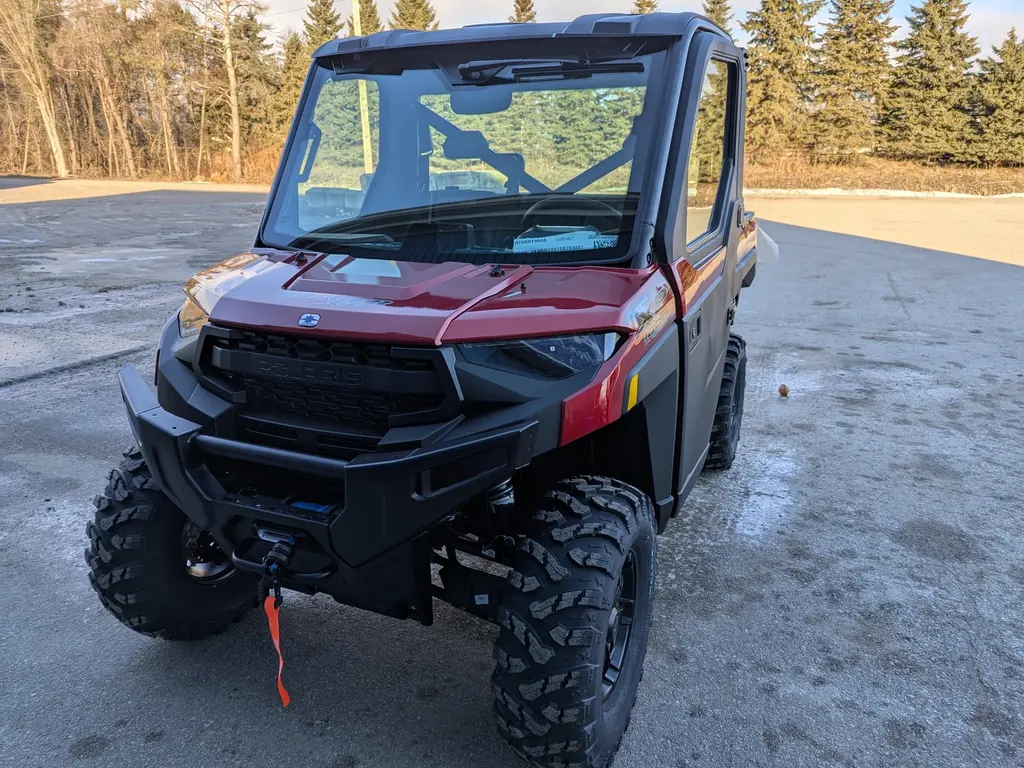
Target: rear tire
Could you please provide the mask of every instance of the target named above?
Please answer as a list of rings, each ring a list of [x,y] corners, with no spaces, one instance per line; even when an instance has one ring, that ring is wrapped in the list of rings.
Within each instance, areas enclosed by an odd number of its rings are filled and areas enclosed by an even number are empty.
[[[126,626],[140,634],[171,640],[196,640],[219,633],[241,618],[257,601],[257,578],[230,568],[224,568],[216,577],[198,579],[186,571],[188,518],[158,488],[139,450],[133,447],[127,451],[119,467],[110,472],[105,492],[95,499],[95,518],[85,529],[91,545],[85,551],[90,581],[104,607]]]
[[[745,342],[739,335],[731,334],[729,338],[720,390],[707,458],[704,465],[705,470],[725,470],[731,467],[736,456],[744,407],[746,365],[747,359]]]
[[[499,616],[500,631],[495,648],[496,667],[493,678],[497,727],[514,752],[537,766],[609,767],[627,728],[641,678],[651,622],[655,565],[655,529],[653,505],[643,493],[625,483],[602,477],[583,477],[561,482],[544,497],[517,548],[516,565],[506,580]],[[610,662],[622,648],[617,664]]]

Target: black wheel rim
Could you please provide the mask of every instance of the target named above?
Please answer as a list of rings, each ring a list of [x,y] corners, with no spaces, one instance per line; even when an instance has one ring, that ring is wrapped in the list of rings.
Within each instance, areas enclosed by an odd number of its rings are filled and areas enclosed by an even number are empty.
[[[637,595],[637,578],[636,559],[634,553],[630,550],[618,581],[615,597],[609,616],[606,637],[603,682],[603,695],[606,699],[614,690],[621,673],[628,661],[630,649],[630,637],[635,615]]]
[[[185,571],[191,579],[204,586],[212,586],[232,577],[236,573],[230,559],[216,543],[209,533],[201,530],[192,523],[187,523],[183,529],[182,542]]]

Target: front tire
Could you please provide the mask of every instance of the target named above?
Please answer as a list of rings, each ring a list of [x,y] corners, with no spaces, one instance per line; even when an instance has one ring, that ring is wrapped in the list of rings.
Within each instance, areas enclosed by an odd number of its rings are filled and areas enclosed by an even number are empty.
[[[138,448],[128,449],[120,466],[110,472],[105,492],[95,499],[96,515],[86,530],[90,543],[85,553],[90,582],[104,607],[125,625],[140,634],[171,640],[195,640],[217,634],[241,618],[257,601],[257,578],[233,569],[209,538],[203,535],[157,486]],[[206,554],[193,552],[200,545]]]
[[[656,531],[652,503],[642,492],[620,481],[601,477],[583,477],[561,482],[543,498],[517,549],[516,565],[506,580],[499,617],[500,630],[495,649],[496,668],[493,677],[497,727],[514,751],[537,766],[609,767],[626,730],[642,674],[652,615]]]

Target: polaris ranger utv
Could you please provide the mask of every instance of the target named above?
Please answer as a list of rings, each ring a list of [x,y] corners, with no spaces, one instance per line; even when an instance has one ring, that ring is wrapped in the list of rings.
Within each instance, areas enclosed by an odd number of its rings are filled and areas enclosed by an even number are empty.
[[[400,619],[432,623],[435,597],[498,625],[493,682],[498,730],[517,753],[537,765],[607,767],[620,744],[638,689],[651,625],[656,536],[672,521],[702,469],[727,469],[734,460],[743,410],[746,348],[730,331],[742,288],[754,279],[758,227],[742,203],[745,55],[713,23],[695,14],[589,15],[566,24],[501,24],[432,32],[393,31],[329,42],[316,52],[253,248],[189,279],[184,305],[161,331],[154,394],[132,366],[120,370],[120,387],[137,444],[112,473],[88,529],[90,579],[105,607],[136,632],[168,639],[200,639],[227,628],[267,594],[285,587]]]

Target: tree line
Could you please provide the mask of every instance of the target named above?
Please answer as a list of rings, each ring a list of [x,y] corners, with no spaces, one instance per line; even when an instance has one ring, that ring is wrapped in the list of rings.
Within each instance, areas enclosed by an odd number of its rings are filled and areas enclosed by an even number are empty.
[[[398,0],[386,21],[380,17],[375,0],[361,0],[358,20],[341,17],[332,0],[311,0],[300,31],[290,32],[275,46],[265,21],[266,7],[253,0],[0,0],[0,172],[69,176],[267,179],[273,170],[314,49],[337,36],[391,29],[436,29],[440,21],[430,0]],[[792,155],[823,163],[854,163],[869,155],[937,163],[1024,166],[1024,40],[1011,28],[1002,43],[985,56],[965,29],[969,16],[967,0],[921,0],[911,8],[907,35],[897,40],[891,14],[893,0],[827,0],[827,23],[819,28],[815,21],[826,0],[764,0],[738,24],[748,37],[750,58],[747,130],[749,161],[767,164]],[[704,14],[731,34],[736,23],[727,0],[704,0]],[[534,0],[510,0],[510,21],[535,22]],[[656,13],[658,0],[634,0],[633,13]]]

